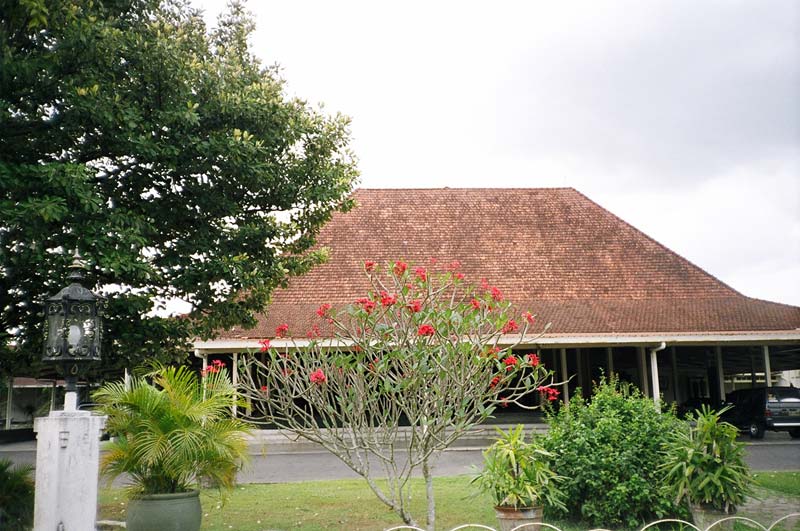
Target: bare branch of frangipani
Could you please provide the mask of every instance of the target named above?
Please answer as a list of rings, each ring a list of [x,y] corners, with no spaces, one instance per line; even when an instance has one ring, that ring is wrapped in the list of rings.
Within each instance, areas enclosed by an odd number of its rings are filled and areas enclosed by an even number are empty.
[[[745,523],[763,531],[771,531],[778,525],[783,522],[792,518],[800,518],[800,513],[792,513],[780,518],[767,527],[750,518],[734,515],[717,520],[705,528],[701,528],[687,521],[679,519],[662,519],[646,524],[637,531],[645,531],[651,528],[667,523],[679,524],[698,531],[708,531],[721,529],[720,524],[738,521]],[[555,531],[563,531],[559,527],[549,524],[541,522],[535,523],[525,523],[515,527],[510,531],[531,531],[546,528]],[[458,531],[472,529],[480,529],[488,531],[499,531],[492,527],[481,524],[463,524],[452,528],[448,531]],[[427,531],[423,528],[409,525],[401,525],[386,529],[385,531]],[[592,528],[587,531],[613,531],[605,528]]]
[[[249,420],[271,424],[318,443],[339,457],[347,466],[366,479],[373,492],[408,524],[416,523],[409,510],[411,472],[420,469],[426,480],[428,503],[427,526],[432,529],[435,516],[429,460],[494,413],[495,409],[513,404],[529,410],[540,407],[525,397],[540,392],[543,400],[555,400],[558,395],[552,372],[544,366],[535,350],[519,353],[519,345],[535,343],[548,327],[537,325],[535,315],[515,309],[503,296],[500,290],[482,279],[480,289],[466,283],[455,262],[443,268],[411,267],[400,259],[380,270],[372,261],[363,265],[372,289],[349,305],[336,309],[323,302],[316,313],[320,323],[306,333],[307,345],[300,345],[290,339],[304,335],[281,324],[274,337],[287,339],[282,348],[274,348],[268,339],[263,340],[261,352],[244,357],[240,378],[241,392],[251,406]],[[388,478],[386,488],[374,482],[377,477]]]

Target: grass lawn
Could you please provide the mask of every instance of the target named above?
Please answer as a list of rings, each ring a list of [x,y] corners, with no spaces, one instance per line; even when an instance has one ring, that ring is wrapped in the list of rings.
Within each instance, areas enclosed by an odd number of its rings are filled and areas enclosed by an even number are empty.
[[[758,485],[769,490],[776,491],[786,495],[800,496],[800,472],[784,472],[759,472],[754,474],[756,483]],[[797,510],[800,511],[800,506]]]
[[[316,481],[293,483],[244,485],[236,488],[225,504],[221,504],[212,490],[201,496],[204,514],[202,530],[210,531],[255,531],[288,530],[319,531],[323,530],[374,531],[401,524],[400,519],[376,499],[363,480]],[[497,528],[497,524],[489,497],[481,495],[474,497],[475,489],[469,485],[469,476],[456,476],[435,479],[437,506],[437,529],[448,530],[461,524],[477,523]],[[800,472],[763,472],[756,475],[756,482],[768,492],[779,493],[783,496],[797,496],[800,508]],[[125,498],[120,489],[102,489],[100,496],[99,516],[103,519],[124,520]],[[423,527],[425,511],[424,485],[421,480],[416,480],[412,510]],[[568,522],[548,522],[558,526],[563,531],[585,530],[590,527]]]

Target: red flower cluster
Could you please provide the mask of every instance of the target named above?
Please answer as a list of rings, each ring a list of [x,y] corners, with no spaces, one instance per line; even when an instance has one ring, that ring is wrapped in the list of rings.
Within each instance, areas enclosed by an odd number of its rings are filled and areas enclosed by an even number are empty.
[[[332,305],[328,303],[323,303],[325,304],[320,305],[316,312],[319,317],[325,317],[332,307]]]
[[[528,354],[527,356],[527,360],[530,365],[534,367],[538,366],[540,364],[540,360],[537,354]]]
[[[376,264],[376,262],[372,261],[365,261],[364,263],[364,267],[367,272],[371,272],[375,270]]]
[[[470,302],[470,303],[475,310],[476,310],[480,309],[481,305],[480,301],[474,298],[472,298]]]
[[[541,395],[550,401],[554,401],[558,399],[560,392],[555,388],[547,386],[541,386],[536,389],[541,393]]]
[[[288,334],[289,328],[288,324],[284,323],[275,328],[275,336],[278,338],[284,338]]]
[[[397,296],[393,294],[389,294],[385,291],[380,291],[380,297],[382,306],[387,307],[394,305],[397,301]]]
[[[460,269],[461,265],[459,261],[458,260],[454,260],[447,265],[447,270],[452,272],[457,270]]]
[[[514,333],[518,331],[519,329],[519,325],[517,324],[515,320],[511,319],[507,322],[506,322],[501,331],[506,334],[510,333]]]
[[[487,350],[484,354],[483,353],[484,357],[496,359],[497,358],[497,354],[499,353],[501,349],[499,347],[495,346],[487,349]]]
[[[518,362],[518,360],[515,356],[511,355],[510,355],[503,359],[503,362],[506,366],[506,370],[509,371],[514,369]]]
[[[315,384],[320,385],[326,382],[327,378],[321,368],[311,373],[310,378],[311,383]]]
[[[490,289],[490,285],[485,277],[484,277],[480,279],[480,286],[482,290],[487,291]]]
[[[458,280],[464,280],[465,276],[463,273],[459,272],[455,272],[454,275],[454,277]]]
[[[499,383],[501,379],[502,378],[498,375],[493,377],[490,383],[490,388],[495,388]]]
[[[205,370],[201,370],[201,376],[205,376],[212,373],[217,373],[224,367],[224,363],[220,360],[216,359],[218,360],[213,360],[211,365],[207,366]]]
[[[524,312],[522,315],[525,320],[530,324],[534,324],[535,318],[530,312]]]
[[[260,351],[263,352],[267,351],[270,347],[270,340],[268,339],[263,339],[258,342],[261,346]]]
[[[435,330],[433,326],[429,324],[424,324],[419,327],[417,334],[419,336],[431,336],[435,334]]]
[[[376,303],[368,298],[364,297],[356,300],[356,304],[362,305],[363,309],[369,314],[375,309]]]
[[[498,301],[498,302],[503,300],[503,296],[501,291],[496,287],[492,286],[490,289],[492,298],[496,301]]]
[[[317,338],[321,337],[321,331],[318,325],[314,324],[311,329],[307,332],[306,337],[310,339]]]
[[[406,270],[407,269],[407,265],[405,262],[401,261],[396,261],[393,270],[395,275],[398,276],[402,275]]]
[[[422,302],[418,299],[414,299],[409,302],[407,306],[409,310],[413,313],[417,313],[421,311],[422,307]]]
[[[268,391],[268,387],[266,385],[262,385],[260,389],[262,393],[266,393]]]
[[[425,282],[427,279],[427,273],[424,267],[417,267],[413,270],[418,280]]]

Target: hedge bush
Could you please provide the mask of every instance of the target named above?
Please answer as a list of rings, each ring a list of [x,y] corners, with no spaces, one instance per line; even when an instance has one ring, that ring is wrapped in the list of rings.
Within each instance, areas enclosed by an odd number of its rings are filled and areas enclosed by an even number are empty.
[[[566,517],[580,519],[594,526],[608,527],[617,526],[637,527],[643,523],[682,512],[660,487],[658,468],[664,458],[661,449],[671,432],[681,424],[672,410],[660,412],[652,401],[631,385],[603,378],[594,389],[591,401],[587,403],[580,398],[572,398],[568,406],[548,414],[549,432],[542,445],[553,454],[552,467],[558,474],[567,478],[561,485],[566,495]],[[559,513],[560,509],[552,508],[548,510]]]

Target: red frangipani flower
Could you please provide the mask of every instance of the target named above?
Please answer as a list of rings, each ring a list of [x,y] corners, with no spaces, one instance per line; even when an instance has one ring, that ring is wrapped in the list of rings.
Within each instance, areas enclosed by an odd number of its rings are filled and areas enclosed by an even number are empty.
[[[321,368],[317,370],[313,372],[309,376],[311,383],[319,385],[326,383],[327,378]]]
[[[494,286],[490,288],[492,298],[496,301],[502,301],[503,297],[502,293],[498,288]]]
[[[427,273],[424,267],[416,267],[414,270],[414,274],[416,275],[417,279],[423,282],[427,281]]]
[[[385,291],[380,292],[380,297],[382,306],[387,307],[394,305],[397,301],[397,296],[393,294],[389,294]]]
[[[487,291],[490,289],[490,286],[487,279],[485,277],[480,279],[480,286],[482,290]]]
[[[284,338],[288,334],[289,328],[288,324],[284,323],[275,328],[275,336],[278,338]]]
[[[554,401],[557,400],[560,393],[559,390],[553,387],[545,386],[541,386],[536,389],[542,394],[543,397],[550,401]]]
[[[263,352],[267,351],[270,347],[270,340],[268,339],[263,339],[258,342],[261,346],[260,351]]]
[[[402,275],[406,270],[407,269],[407,265],[405,262],[401,261],[396,261],[393,270],[395,275],[398,276]]]
[[[528,362],[531,366],[535,367],[539,365],[540,364],[540,360],[537,354],[528,354],[527,357]]]
[[[323,303],[325,304],[320,305],[316,312],[319,317],[325,317],[332,307],[332,305],[328,303]]]
[[[517,332],[519,330],[519,326],[516,322],[515,320],[511,319],[510,320],[506,322],[501,331],[506,334],[511,333]]]
[[[503,359],[503,362],[506,366],[506,370],[513,370],[514,368],[517,364],[518,363],[518,359],[514,356],[510,355]]]
[[[496,387],[499,383],[501,379],[502,378],[498,375],[493,377],[490,383],[490,388],[492,388]]]
[[[529,312],[523,312],[522,316],[527,322],[527,323],[531,325],[534,324],[535,320],[535,316]]]
[[[480,301],[474,298],[472,298],[470,302],[471,306],[476,310],[480,309],[481,305]]]
[[[367,260],[369,261],[364,261],[364,267],[367,272],[371,272],[375,270],[376,264],[376,262]]]
[[[433,326],[429,324],[422,324],[418,329],[417,335],[420,336],[431,336],[435,334],[435,330]]]
[[[417,313],[421,311],[422,307],[422,302],[418,299],[414,299],[409,302],[407,306],[409,310],[413,313]]]
[[[364,297],[356,300],[356,304],[360,304],[369,315],[374,309],[377,303],[368,298]]]

